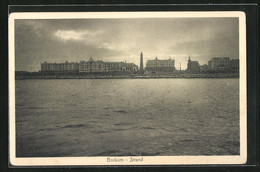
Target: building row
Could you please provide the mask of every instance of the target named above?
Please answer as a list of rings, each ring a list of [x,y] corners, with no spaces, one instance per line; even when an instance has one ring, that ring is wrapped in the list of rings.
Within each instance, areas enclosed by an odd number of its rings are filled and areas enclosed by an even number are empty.
[[[126,71],[133,72],[138,71],[138,66],[133,63],[119,62],[105,62],[101,60],[95,60],[91,57],[88,61],[82,61],[74,63],[74,62],[70,63],[66,61],[65,63],[48,63],[46,62],[41,64],[41,72],[79,72],[83,73],[98,72]],[[237,70],[238,72],[239,66],[239,59],[231,59],[228,57],[215,57],[208,61],[208,64],[200,65],[198,61],[191,60],[190,56],[187,65],[187,71],[194,72],[198,71],[215,70]],[[162,71],[163,72],[171,72],[175,70],[175,60],[170,58],[168,59],[160,60],[156,57],[155,59],[151,60],[147,60],[146,64],[146,68],[144,70],[143,63],[143,55],[141,51],[140,58],[140,71],[145,71],[143,70],[154,72],[152,71],[158,72]]]
[[[200,66],[198,62],[199,61],[192,61],[189,56],[187,67],[187,71],[198,71],[215,70],[236,70],[234,71],[239,70],[239,59],[231,59],[228,57],[215,57],[208,61],[208,64],[205,64]]]
[[[45,62],[41,64],[41,70],[42,72],[53,71],[78,71],[79,69],[79,63],[73,63],[75,62],[70,63],[67,61],[64,63],[49,63]]]
[[[84,72],[88,73],[93,72],[101,72],[122,71],[126,71],[133,72],[138,71],[138,66],[133,63],[119,62],[105,62],[101,60],[97,60],[95,61],[92,57],[87,61],[81,61],[78,63],[73,63],[75,62],[70,63],[66,61],[65,63],[49,63],[45,62],[41,64],[41,72],[79,72],[83,73]],[[149,60],[147,61],[145,70],[150,71],[174,71],[175,69],[175,60],[169,58],[168,60],[159,60],[157,57],[153,60]],[[140,71],[144,71],[143,62],[143,55],[141,51],[140,58]]]
[[[75,62],[77,63],[72,62],[70,63],[66,61],[65,63],[49,63],[45,62],[41,64],[41,72],[101,72],[120,71],[136,71],[138,70],[138,66],[133,63],[119,62],[104,62],[101,60],[95,61],[92,57],[87,61],[80,61],[80,63]]]
[[[208,67],[211,69],[225,69],[230,68],[235,69],[239,69],[239,59],[231,59],[228,57],[216,57],[214,58],[209,61],[208,62]]]
[[[102,72],[119,71],[136,71],[138,70],[138,66],[133,63],[119,62],[103,62],[102,60],[94,61],[95,60],[91,57],[88,61],[81,61],[79,64],[79,72]]]

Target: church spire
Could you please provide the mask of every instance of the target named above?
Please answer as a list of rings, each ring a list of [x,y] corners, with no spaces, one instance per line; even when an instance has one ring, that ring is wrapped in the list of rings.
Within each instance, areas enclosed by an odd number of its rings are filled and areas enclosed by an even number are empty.
[[[187,70],[191,70],[191,60],[189,55],[189,59],[187,65]]]

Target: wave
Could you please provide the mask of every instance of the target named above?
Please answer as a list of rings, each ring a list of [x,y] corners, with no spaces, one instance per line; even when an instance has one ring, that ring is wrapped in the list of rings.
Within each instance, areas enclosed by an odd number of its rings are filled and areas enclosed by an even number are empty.
[[[119,128],[117,129],[112,130],[115,131],[119,131],[132,130],[132,128],[125,128],[127,129],[123,128]]]
[[[85,128],[89,126],[86,124],[77,124],[75,125],[68,125],[61,127],[59,127],[59,129],[68,128]]]
[[[154,130],[156,128],[150,127],[143,127],[140,129],[150,129]]]
[[[125,122],[122,122],[114,124],[115,126],[119,126],[132,125],[132,123]]]
[[[96,131],[97,130],[91,132],[97,134],[104,133],[108,133],[109,131],[102,130]]]
[[[129,113],[125,110],[118,110],[116,111],[113,112],[122,113]]]

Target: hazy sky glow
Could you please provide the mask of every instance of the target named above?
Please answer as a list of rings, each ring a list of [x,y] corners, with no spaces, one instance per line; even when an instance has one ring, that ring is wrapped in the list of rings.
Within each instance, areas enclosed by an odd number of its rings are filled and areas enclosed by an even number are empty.
[[[122,61],[133,62],[139,66],[140,51],[144,53],[144,65],[148,59],[153,59],[157,56],[160,59],[167,59],[170,57],[175,60],[175,68],[180,69],[180,61],[182,64],[182,69],[186,69],[189,54],[192,60],[197,60],[201,64],[206,64],[212,57],[223,57],[238,58],[239,51],[238,18],[198,18],[188,19],[180,18],[168,19],[164,19],[70,19],[37,19],[15,20],[15,54],[16,70],[36,71],[40,70],[40,63],[45,61],[50,62],[78,62],[82,60],[87,60],[92,56],[95,60],[112,61]]]

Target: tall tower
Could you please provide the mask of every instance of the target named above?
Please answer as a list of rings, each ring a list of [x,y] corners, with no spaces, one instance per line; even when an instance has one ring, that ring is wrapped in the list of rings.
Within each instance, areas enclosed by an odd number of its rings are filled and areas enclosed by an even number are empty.
[[[187,70],[191,70],[191,60],[189,55],[189,59],[187,65]]]
[[[140,60],[140,70],[143,70],[143,55],[141,51]]]

